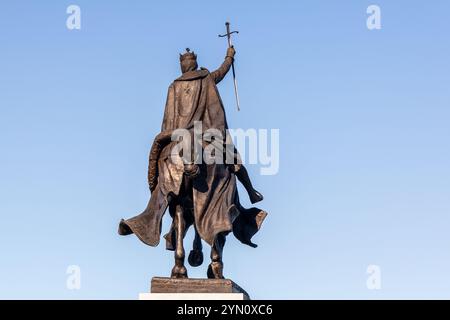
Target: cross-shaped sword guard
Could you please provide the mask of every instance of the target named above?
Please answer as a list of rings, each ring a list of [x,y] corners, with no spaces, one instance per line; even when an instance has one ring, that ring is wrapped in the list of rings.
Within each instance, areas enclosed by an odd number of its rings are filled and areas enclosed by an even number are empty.
[[[228,22],[226,22],[227,33],[222,35],[217,35],[220,37],[227,37],[228,39],[228,43],[230,48],[232,46],[231,41],[231,35],[234,33],[239,33],[239,31],[234,31],[230,32],[230,23]]]

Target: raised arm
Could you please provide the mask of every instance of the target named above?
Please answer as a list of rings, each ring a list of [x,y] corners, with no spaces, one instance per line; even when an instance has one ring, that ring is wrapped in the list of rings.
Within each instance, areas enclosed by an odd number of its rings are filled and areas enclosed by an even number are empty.
[[[218,69],[211,73],[211,75],[213,78],[216,84],[220,82],[225,76],[229,70],[234,60],[235,50],[233,47],[231,47],[227,49],[227,53],[224,61],[220,67]]]

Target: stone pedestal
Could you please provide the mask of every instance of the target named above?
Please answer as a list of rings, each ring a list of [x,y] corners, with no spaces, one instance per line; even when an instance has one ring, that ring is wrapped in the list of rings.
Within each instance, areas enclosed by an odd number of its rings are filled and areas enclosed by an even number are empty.
[[[140,300],[250,300],[249,296],[245,290],[229,279],[177,279],[158,277],[154,277],[151,282],[151,293],[142,293],[138,296]]]

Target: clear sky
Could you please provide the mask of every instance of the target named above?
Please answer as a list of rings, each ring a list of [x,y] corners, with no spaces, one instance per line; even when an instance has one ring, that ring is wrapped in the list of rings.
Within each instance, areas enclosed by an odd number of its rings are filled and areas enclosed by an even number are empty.
[[[449,1],[158,1],[3,1],[0,8],[0,211],[2,230],[0,234],[0,298],[79,299],[134,298],[148,290],[151,276],[168,276],[173,263],[172,252],[165,251],[163,242],[157,249],[143,245],[135,236],[121,237],[117,234],[118,221],[143,211],[149,196],[146,178],[148,153],[152,139],[160,128],[167,87],[179,74],[178,53],[189,47],[197,52],[200,65],[213,69],[221,64],[227,41],[218,38],[227,19],[241,32],[235,38],[237,72],[242,112],[236,111],[230,74],[219,86],[231,128],[280,129],[280,170],[275,176],[259,175],[260,164],[247,166],[257,189],[266,196],[260,206],[270,213],[255,241],[259,246],[256,250],[241,244],[230,235],[225,250],[225,274],[247,290],[253,298],[281,299],[340,298],[450,298],[450,141],[450,87]],[[372,3],[381,6],[381,30],[366,29],[366,8]],[[81,7],[81,30],[66,29],[66,8],[72,3]],[[81,267],[81,290],[68,290],[66,269],[70,264]],[[366,285],[368,265],[378,265],[381,271],[381,290],[369,290]],[[202,267],[188,269],[191,277],[204,277],[207,259]],[[249,205],[245,194],[241,195],[244,205]],[[167,216],[163,227],[165,232],[169,221]]]

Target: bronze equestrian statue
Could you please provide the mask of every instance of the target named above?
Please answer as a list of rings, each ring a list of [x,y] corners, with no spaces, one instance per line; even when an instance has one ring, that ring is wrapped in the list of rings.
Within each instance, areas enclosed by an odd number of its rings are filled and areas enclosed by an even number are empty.
[[[127,220],[121,220],[119,227],[119,235],[134,234],[147,245],[157,246],[160,240],[162,218],[167,208],[173,220],[169,231],[164,237],[166,241],[166,249],[175,251],[175,265],[172,270],[171,278],[187,278],[187,271],[184,264],[185,254],[183,239],[190,226],[194,226],[195,232],[193,247],[187,260],[191,266],[199,266],[203,263],[202,239],[211,246],[211,261],[207,273],[208,278],[223,279],[223,266],[222,255],[226,235],[231,232],[243,243],[255,248],[257,246],[250,240],[259,229],[267,213],[257,208],[246,209],[240,204],[236,182],[236,178],[243,184],[252,203],[263,200],[262,195],[254,189],[244,166],[238,161],[239,155],[230,141],[224,143],[233,150],[233,163],[211,163],[181,160],[181,155],[173,158],[173,148],[180,142],[172,138],[175,129],[185,129],[193,133],[195,123],[201,122],[203,132],[213,128],[226,137],[228,127],[222,102],[216,85],[224,78],[234,61],[235,51],[231,45],[227,51],[225,60],[217,70],[210,72],[204,68],[198,69],[196,54],[188,49],[180,58],[182,75],[169,86],[161,132],[155,139],[150,152],[149,171],[148,177],[151,195],[147,208],[139,215]],[[202,141],[201,147],[203,151],[212,141]]]

